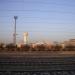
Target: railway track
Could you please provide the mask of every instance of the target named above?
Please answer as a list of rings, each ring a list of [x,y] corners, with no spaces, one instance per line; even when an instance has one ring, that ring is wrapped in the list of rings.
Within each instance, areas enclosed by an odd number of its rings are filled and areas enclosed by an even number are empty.
[[[46,57],[46,54],[44,55],[45,54],[41,55],[37,55],[39,54],[33,55],[35,54],[28,54],[30,55],[26,54],[27,55],[23,54],[24,55],[20,54],[21,55],[17,54],[18,55],[14,54],[14,56],[12,53],[12,57],[10,54],[1,54],[0,59],[0,75],[75,75],[75,55],[60,55],[58,54],[54,55],[56,54],[51,55],[47,55]]]
[[[75,70],[65,70],[67,71],[63,70],[57,71],[58,70],[55,70],[51,71],[0,71],[0,75],[75,75]]]

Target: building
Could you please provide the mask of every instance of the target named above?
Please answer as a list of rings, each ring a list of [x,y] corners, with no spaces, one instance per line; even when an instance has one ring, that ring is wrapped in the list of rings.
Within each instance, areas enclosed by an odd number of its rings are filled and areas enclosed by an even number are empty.
[[[24,32],[23,37],[24,35],[24,44],[28,44],[28,32]]]

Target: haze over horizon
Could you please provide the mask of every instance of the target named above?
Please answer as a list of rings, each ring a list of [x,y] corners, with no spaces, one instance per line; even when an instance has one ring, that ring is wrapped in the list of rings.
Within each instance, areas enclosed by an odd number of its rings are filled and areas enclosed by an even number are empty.
[[[28,32],[29,34],[29,40],[30,42],[39,41],[63,41],[71,38],[75,38],[75,0],[0,0],[0,42],[8,43],[13,41],[14,25],[14,16],[18,16],[17,23],[17,42],[19,42],[23,40],[23,34],[24,32]]]

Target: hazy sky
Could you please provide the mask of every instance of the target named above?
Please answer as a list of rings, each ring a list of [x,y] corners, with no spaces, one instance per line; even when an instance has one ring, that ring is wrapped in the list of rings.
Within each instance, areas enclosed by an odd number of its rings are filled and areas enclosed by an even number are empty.
[[[8,43],[13,41],[14,22],[14,16],[18,16],[17,23],[17,42],[19,42],[23,40],[23,32],[29,32],[29,38],[30,42],[37,41],[63,41],[71,38],[75,38],[75,0],[0,0],[0,42],[3,42]]]

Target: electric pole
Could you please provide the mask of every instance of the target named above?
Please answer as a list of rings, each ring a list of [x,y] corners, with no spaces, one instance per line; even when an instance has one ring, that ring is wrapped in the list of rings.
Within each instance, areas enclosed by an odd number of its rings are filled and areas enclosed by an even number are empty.
[[[16,46],[16,21],[18,17],[16,16],[14,16],[14,21],[15,19],[14,26],[14,32],[13,39],[14,37],[13,41],[15,46]]]

